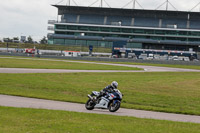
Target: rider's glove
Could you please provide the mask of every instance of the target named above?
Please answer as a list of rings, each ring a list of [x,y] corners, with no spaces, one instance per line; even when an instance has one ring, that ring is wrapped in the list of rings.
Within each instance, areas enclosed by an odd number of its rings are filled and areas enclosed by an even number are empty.
[[[100,92],[100,95],[106,94],[105,93],[102,89]]]
[[[112,90],[115,92],[116,92],[119,90],[117,89]]]

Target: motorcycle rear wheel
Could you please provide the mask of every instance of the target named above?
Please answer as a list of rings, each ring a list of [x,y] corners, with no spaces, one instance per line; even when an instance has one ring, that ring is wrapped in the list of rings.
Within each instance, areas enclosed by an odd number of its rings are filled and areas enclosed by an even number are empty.
[[[87,110],[93,110],[95,105],[95,102],[90,99],[86,102],[85,106]]]

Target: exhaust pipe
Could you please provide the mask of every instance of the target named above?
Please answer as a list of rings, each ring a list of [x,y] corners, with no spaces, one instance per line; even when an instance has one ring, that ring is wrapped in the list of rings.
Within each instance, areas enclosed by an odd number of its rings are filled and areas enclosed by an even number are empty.
[[[93,97],[92,96],[88,94],[88,96],[92,101]]]

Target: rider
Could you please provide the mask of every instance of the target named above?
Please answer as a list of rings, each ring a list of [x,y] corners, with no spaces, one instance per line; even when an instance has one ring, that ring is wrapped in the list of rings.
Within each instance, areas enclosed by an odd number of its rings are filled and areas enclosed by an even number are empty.
[[[115,88],[116,90],[118,86],[118,83],[115,81],[114,81],[110,84],[112,85],[109,85],[102,90],[101,89],[100,94],[97,98],[97,99],[102,96],[103,96],[107,93],[111,93],[115,92]]]

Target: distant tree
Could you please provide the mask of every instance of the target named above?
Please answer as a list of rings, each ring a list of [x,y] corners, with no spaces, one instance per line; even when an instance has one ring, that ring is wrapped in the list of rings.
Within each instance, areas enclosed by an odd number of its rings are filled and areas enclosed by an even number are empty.
[[[27,39],[27,43],[33,43],[34,42],[31,36],[30,35]]]
[[[13,37],[13,40],[19,40],[19,38],[17,37]]]
[[[38,42],[36,41],[32,42],[35,44],[38,44]]]
[[[45,36],[41,39],[40,44],[47,44],[47,38]]]
[[[14,43],[19,43],[19,38],[18,37],[14,37],[13,40]]]
[[[3,38],[3,41],[6,42],[13,42],[13,40],[9,38]]]

